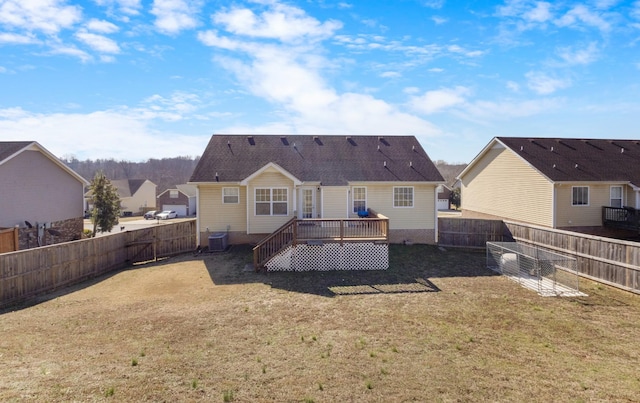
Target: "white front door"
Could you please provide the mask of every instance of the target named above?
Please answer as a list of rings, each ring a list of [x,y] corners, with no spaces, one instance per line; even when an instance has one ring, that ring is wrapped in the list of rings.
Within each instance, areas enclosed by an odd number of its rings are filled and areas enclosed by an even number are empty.
[[[315,188],[301,188],[301,209],[300,218],[315,218],[316,214],[315,203]]]

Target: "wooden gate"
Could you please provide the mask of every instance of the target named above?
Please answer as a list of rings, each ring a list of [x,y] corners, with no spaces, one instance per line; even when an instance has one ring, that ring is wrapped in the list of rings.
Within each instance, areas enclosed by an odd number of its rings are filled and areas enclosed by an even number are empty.
[[[0,253],[3,253],[17,251],[19,248],[19,228],[8,228],[6,229],[0,229]]]
[[[131,231],[126,243],[127,251],[127,261],[130,263],[136,263],[154,260],[157,260],[158,227],[153,227]]]

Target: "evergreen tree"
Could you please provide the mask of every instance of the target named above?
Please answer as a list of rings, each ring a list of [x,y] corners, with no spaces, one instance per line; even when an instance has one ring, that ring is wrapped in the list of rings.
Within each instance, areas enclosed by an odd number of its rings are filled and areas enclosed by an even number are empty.
[[[102,171],[98,171],[95,175],[90,185],[91,195],[93,203],[93,208],[91,212],[91,220],[93,224],[93,233],[93,237],[99,229],[100,232],[110,232],[113,227],[118,223],[118,219],[120,215],[120,200],[116,188],[105,175]]]
[[[454,188],[452,192],[451,192],[449,196],[449,200],[450,204],[455,206],[456,210],[460,207],[461,203],[461,195],[460,188]]]

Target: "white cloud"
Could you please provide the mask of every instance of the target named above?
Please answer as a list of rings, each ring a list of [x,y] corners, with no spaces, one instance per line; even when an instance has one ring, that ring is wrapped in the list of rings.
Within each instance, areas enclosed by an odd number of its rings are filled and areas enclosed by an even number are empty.
[[[120,53],[120,49],[117,43],[113,40],[102,35],[95,34],[91,33],[81,30],[75,34],[77,39],[96,51],[101,53],[116,54]]]
[[[540,72],[529,72],[524,75],[528,80],[527,84],[530,89],[539,94],[544,95],[550,94],[560,89],[566,88],[571,85],[571,80],[567,79],[564,80],[552,77],[544,73]]]
[[[398,72],[394,71],[385,71],[380,74],[380,77],[385,78],[398,78],[402,76],[402,74]]]
[[[341,22],[331,20],[321,23],[316,19],[306,15],[302,9],[296,7],[275,3],[272,8],[258,15],[249,9],[236,7],[229,10],[216,13],[212,18],[215,23],[223,26],[228,32],[238,35],[261,38],[277,39],[284,42],[298,41],[304,39],[323,39],[328,37],[343,26]]]
[[[467,87],[458,86],[454,88],[446,88],[438,90],[424,92],[425,94],[411,98],[410,104],[413,109],[426,114],[433,114],[452,107],[463,104],[466,102],[465,96],[470,95],[470,91]]]
[[[548,21],[552,18],[551,8],[551,4],[547,2],[536,2],[535,7],[524,12],[523,17],[526,21],[537,23],[544,23]]]
[[[471,51],[464,48],[458,45],[451,45],[447,47],[448,51],[454,54],[460,54],[467,57],[473,58],[482,56],[485,52],[477,50],[475,51]]]
[[[570,47],[560,48],[558,51],[558,55],[566,64],[571,65],[584,65],[592,63],[596,60],[598,56],[599,50],[595,42],[591,42],[586,48],[578,49],[574,49]]]
[[[341,25],[332,21],[322,23],[306,15],[303,10],[270,2],[270,8],[261,14],[256,14],[251,10],[234,8],[225,13],[217,13],[214,20],[233,35],[222,35],[215,31],[202,32],[197,36],[205,45],[230,51],[234,56],[217,56],[214,60],[235,75],[242,86],[251,93],[272,103],[278,108],[278,115],[282,121],[269,123],[268,128],[277,127],[281,132],[296,133],[344,133],[348,134],[403,133],[433,135],[440,132],[432,124],[416,116],[403,112],[393,105],[369,95],[352,92],[340,93],[328,85],[322,76],[323,69],[335,67],[334,63],[323,57],[324,50],[318,45],[318,40],[327,36]],[[256,38],[278,39],[287,44],[255,42]]]
[[[35,44],[40,42],[34,35],[30,34],[1,33],[0,34],[0,44],[4,43],[5,44],[23,45],[30,44]]]
[[[443,17],[435,16],[434,16],[430,19],[437,25],[441,25],[449,21],[448,20],[448,19]]]
[[[497,102],[485,101],[480,101],[465,105],[464,113],[471,119],[477,119],[485,121],[494,120],[507,120],[513,118],[519,118],[537,115],[547,111],[552,111],[561,107],[563,102],[561,99],[542,99],[540,100],[527,100],[523,101],[515,100],[506,100]]]
[[[107,158],[117,156],[124,159],[133,160],[147,159],[152,151],[154,158],[171,157],[178,155],[200,155],[210,137],[208,132],[205,138],[195,136],[188,136],[166,130],[162,131],[154,129],[157,123],[166,122],[176,122],[188,119],[208,119],[208,116],[227,117],[229,114],[212,112],[205,115],[198,115],[203,105],[198,95],[184,92],[176,92],[166,97],[158,94],[149,97],[134,107],[119,107],[86,113],[35,113],[19,107],[0,109],[0,140],[33,140],[37,141],[58,156],[69,154],[70,150],[80,158]]]
[[[74,46],[71,46],[59,44],[54,44],[49,52],[50,54],[59,55],[63,55],[75,57],[79,59],[83,62],[88,62],[92,60],[92,56],[80,49]]]
[[[161,32],[169,34],[176,34],[183,30],[195,28],[199,25],[198,14],[202,5],[202,0],[189,1],[185,0],[154,0],[150,13],[156,16],[155,26]]]
[[[90,19],[86,24],[87,29],[90,31],[99,33],[104,34],[116,33],[119,29],[116,25],[108,21],[95,19]]]
[[[192,116],[192,114],[198,110],[202,103],[198,95],[181,91],[177,91],[167,98],[157,94],[155,94],[143,100],[141,107],[137,109],[142,117],[146,119],[161,119],[167,121],[179,121]]]
[[[422,2],[424,6],[435,9],[439,9],[442,8],[445,2],[445,0],[423,0]]]
[[[445,72],[443,68],[431,68],[427,70],[430,72],[437,73]]]
[[[611,30],[611,25],[606,21],[605,21],[601,15],[587,8],[585,5],[580,4],[575,6],[560,18],[555,21],[555,24],[561,27],[574,27],[579,26],[580,23],[596,28],[604,32],[607,32]]]
[[[506,83],[506,87],[510,90],[514,92],[519,92],[520,88],[519,84],[513,81],[509,81]]]
[[[121,12],[128,15],[138,15],[141,8],[141,0],[94,0],[97,4],[101,6],[105,6],[113,9],[117,8]]]
[[[0,5],[0,23],[9,26],[25,30],[29,32],[34,31],[40,31],[46,34],[52,35],[57,33],[64,29],[70,28],[81,20],[82,15],[80,7],[67,5],[61,0],[4,0]]]

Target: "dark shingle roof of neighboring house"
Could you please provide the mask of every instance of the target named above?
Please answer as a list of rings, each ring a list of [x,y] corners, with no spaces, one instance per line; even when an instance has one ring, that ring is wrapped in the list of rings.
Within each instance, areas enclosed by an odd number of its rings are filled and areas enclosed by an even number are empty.
[[[614,181],[629,182],[636,186],[640,186],[640,140],[571,139],[565,138],[532,138],[498,137],[496,139],[508,147],[551,180],[555,182],[570,182],[583,181],[587,182],[600,181]]]
[[[0,141],[0,165],[13,158],[15,155],[28,150],[39,151],[62,169],[79,181],[85,186],[89,184],[89,182],[74,171],[65,164],[58,158],[43,147],[36,141]]]
[[[2,141],[0,144],[0,162],[2,162],[16,153],[21,150],[27,147],[35,142],[30,141],[17,141],[13,142],[9,141]]]
[[[125,179],[123,180],[111,180],[112,185],[114,185],[117,189],[118,193],[120,197],[130,197],[135,194],[146,180],[144,179]]]
[[[320,136],[304,135],[213,135],[192,175],[190,182],[215,182],[217,173],[219,182],[240,182],[270,163],[276,164],[300,180],[306,182],[317,182],[329,186],[344,185],[353,181],[410,182],[444,182],[442,176],[414,136],[352,136],[324,135]]]

